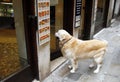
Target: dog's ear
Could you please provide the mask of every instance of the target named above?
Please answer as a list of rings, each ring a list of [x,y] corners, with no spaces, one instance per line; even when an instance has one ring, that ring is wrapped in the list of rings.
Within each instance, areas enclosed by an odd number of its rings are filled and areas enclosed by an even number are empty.
[[[64,40],[66,35],[64,34],[63,34],[59,36],[60,41]]]
[[[65,40],[69,40],[71,37],[71,35],[67,34],[62,34],[60,37],[60,41]]]
[[[58,37],[60,41],[64,40],[65,39],[69,39],[71,36],[67,31],[63,30],[59,30],[55,35]]]

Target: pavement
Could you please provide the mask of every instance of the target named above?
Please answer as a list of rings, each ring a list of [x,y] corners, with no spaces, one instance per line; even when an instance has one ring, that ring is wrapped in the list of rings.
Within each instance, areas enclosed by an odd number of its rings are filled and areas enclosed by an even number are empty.
[[[77,71],[74,73],[73,74],[69,72],[71,70],[68,67],[68,66],[70,63],[71,62],[67,61],[63,64],[60,66],[46,78],[43,82],[120,82],[120,19],[116,20],[113,24],[112,23],[110,27],[102,29],[101,31],[94,35],[94,38],[99,39],[103,39],[108,41],[108,46],[106,54],[104,60],[103,65],[99,73],[98,74],[94,74],[93,71],[96,68],[90,69],[89,68],[89,64],[93,61],[89,59],[90,60],[83,60],[79,62],[79,66]]]

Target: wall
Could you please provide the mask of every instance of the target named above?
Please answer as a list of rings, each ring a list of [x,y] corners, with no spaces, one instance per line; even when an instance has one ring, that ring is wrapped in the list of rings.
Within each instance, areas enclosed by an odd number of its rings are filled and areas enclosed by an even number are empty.
[[[46,78],[47,74],[48,76],[50,72],[50,42],[47,42],[47,43],[40,46],[39,45],[38,43],[38,62],[39,72],[39,76],[40,80],[44,80],[42,79]]]

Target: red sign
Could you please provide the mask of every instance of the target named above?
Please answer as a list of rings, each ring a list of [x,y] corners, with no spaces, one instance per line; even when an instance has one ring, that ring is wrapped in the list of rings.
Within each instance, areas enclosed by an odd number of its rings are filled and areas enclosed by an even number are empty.
[[[37,1],[38,7],[37,11],[38,9],[38,25],[39,39],[39,43],[40,45],[44,44],[49,41],[50,41],[50,0],[39,0]]]

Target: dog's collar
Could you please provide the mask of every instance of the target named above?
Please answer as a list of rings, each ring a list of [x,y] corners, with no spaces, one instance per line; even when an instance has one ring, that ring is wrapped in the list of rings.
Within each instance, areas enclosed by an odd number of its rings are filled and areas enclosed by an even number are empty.
[[[59,43],[60,48],[62,48],[64,45],[66,43],[72,39],[72,36],[71,38],[67,40],[65,39],[64,39],[61,41]]]

